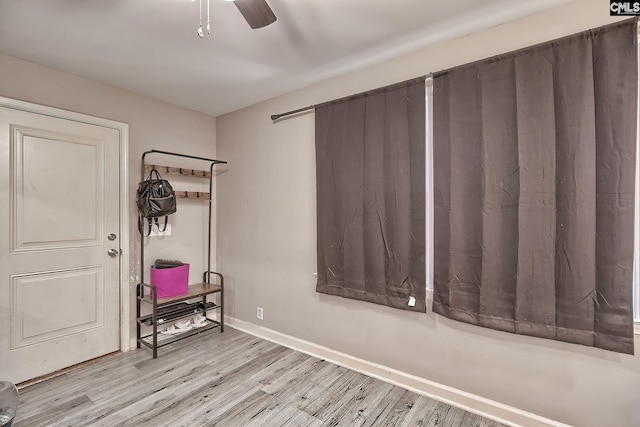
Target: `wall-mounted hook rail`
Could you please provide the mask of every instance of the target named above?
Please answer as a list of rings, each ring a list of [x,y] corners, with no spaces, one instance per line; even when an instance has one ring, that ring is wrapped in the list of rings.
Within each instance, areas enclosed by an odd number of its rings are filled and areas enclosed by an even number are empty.
[[[209,199],[210,194],[209,192],[189,191],[185,191],[179,190],[181,191],[175,191],[175,193],[178,198],[189,199]]]
[[[201,178],[207,178],[207,179],[211,176],[211,172],[209,171],[193,169],[189,169],[149,164],[145,166],[145,174],[147,174],[154,168],[160,171],[165,175],[187,176]]]

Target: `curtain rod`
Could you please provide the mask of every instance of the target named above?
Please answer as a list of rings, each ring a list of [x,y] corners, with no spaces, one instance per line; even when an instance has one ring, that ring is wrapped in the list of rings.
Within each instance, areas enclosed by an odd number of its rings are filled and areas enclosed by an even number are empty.
[[[316,105],[309,105],[311,106],[301,108],[278,114],[274,114],[270,116],[272,121],[274,121],[280,118],[302,112],[310,110],[315,109]]]
[[[363,92],[345,97],[335,100],[324,102],[319,104],[311,105],[307,107],[300,108],[283,113],[278,114],[274,114],[270,116],[272,121],[275,121],[281,118],[305,111],[313,110],[320,107],[336,102],[353,99],[372,94],[378,93],[385,90],[390,87],[396,87],[411,84],[419,80],[425,80],[433,77],[434,72],[429,74],[412,79],[402,82],[390,85],[385,87]]]
[[[531,46],[505,53],[496,55],[476,61],[436,72],[432,72],[426,75],[390,86],[403,85],[421,78],[428,79],[453,70],[463,69],[472,66],[476,65],[481,62],[490,61],[509,55],[515,55],[553,43],[572,38],[578,35],[585,34],[591,34],[596,31],[600,31],[607,28],[632,24],[636,24],[640,18],[634,17],[630,19],[619,21],[615,23],[591,29],[586,30],[582,32],[558,38],[554,40],[544,42]],[[345,100],[353,99],[387,89],[385,88],[374,89],[374,90],[361,93],[339,99],[305,107],[279,114],[270,115],[272,121],[275,121],[283,117],[310,110],[335,102],[339,102]],[[640,34],[640,27],[638,31]]]

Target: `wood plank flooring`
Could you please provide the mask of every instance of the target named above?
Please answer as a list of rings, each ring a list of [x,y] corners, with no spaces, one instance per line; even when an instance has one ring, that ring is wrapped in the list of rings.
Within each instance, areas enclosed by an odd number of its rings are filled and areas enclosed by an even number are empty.
[[[222,335],[216,330],[160,348],[158,359],[152,360],[150,350],[142,349],[105,358],[46,381],[20,390],[20,403],[13,427],[62,426],[270,426],[344,426],[501,427],[498,423],[347,369],[229,328]]]

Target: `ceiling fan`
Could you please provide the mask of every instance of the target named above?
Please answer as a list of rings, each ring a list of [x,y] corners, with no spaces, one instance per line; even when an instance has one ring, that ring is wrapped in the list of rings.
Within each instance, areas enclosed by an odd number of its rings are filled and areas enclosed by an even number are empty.
[[[264,27],[276,21],[277,18],[265,0],[227,0],[229,1],[233,1],[238,9],[252,29],[256,29]]]
[[[265,0],[225,0],[228,1],[233,1],[238,9],[252,29],[256,29],[264,27],[276,21],[277,18]],[[203,39],[204,33],[202,25],[202,14],[203,9],[202,0],[200,0],[200,25],[197,31],[198,36]],[[210,14],[209,0],[207,0],[207,22],[206,29],[208,35],[211,31],[210,19],[209,12]]]

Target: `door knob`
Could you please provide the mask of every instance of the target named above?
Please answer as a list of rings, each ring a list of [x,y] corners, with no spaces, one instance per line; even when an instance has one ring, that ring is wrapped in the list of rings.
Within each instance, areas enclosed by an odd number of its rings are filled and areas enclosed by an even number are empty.
[[[118,256],[118,250],[114,249],[109,249],[108,251],[108,255],[113,258]]]

